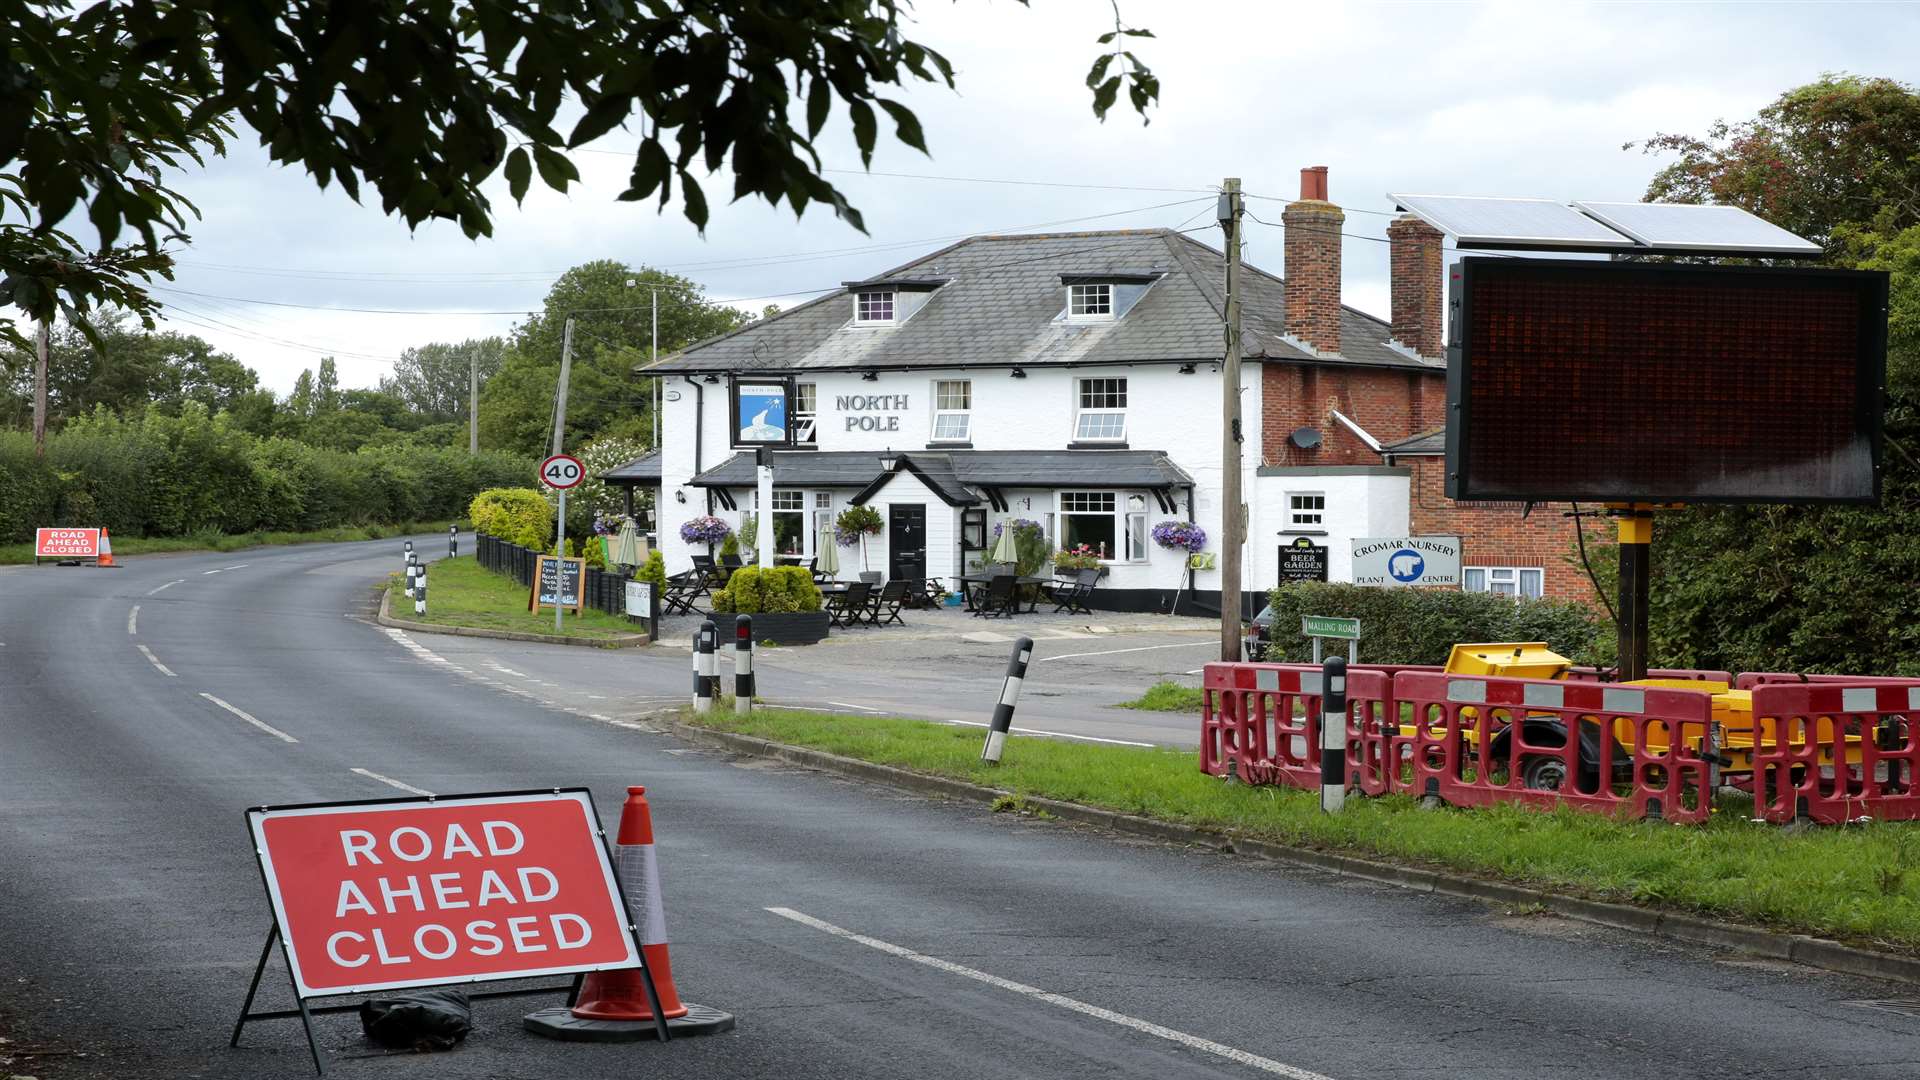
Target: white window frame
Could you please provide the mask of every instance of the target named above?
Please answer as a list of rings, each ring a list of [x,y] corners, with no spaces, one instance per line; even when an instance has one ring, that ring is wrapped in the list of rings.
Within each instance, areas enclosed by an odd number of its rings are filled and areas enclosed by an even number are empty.
[[[1544,597],[1544,567],[1515,567],[1467,566],[1462,568],[1462,590],[1469,592],[1488,592],[1515,598],[1538,599]],[[1538,591],[1530,592],[1524,590],[1524,575],[1534,574]],[[1477,575],[1478,585],[1473,584]]]
[[[1326,494],[1321,491],[1288,491],[1286,495],[1287,526],[1289,531],[1325,532],[1327,528],[1326,521]],[[1295,500],[1318,499],[1318,506],[1299,506]]]
[[[800,552],[775,552],[780,556],[805,558],[813,557],[813,543],[807,527],[808,521],[809,493],[803,489],[793,488],[776,488],[773,492],[772,507],[764,510],[759,504],[758,489],[754,491],[752,500],[753,512],[757,516],[765,512],[778,515],[791,514],[799,517],[800,522],[798,535],[801,543]],[[793,505],[782,505],[783,501]]]
[[[971,440],[971,379],[966,379],[934,380],[932,391],[934,406],[929,437],[929,441],[935,443],[965,443]],[[948,433],[943,435],[940,430],[942,418],[959,418],[959,434]],[[943,397],[943,388],[960,387],[960,406],[956,408],[949,404],[950,399]]]
[[[898,307],[898,292],[892,289],[861,289],[854,293],[855,325],[869,326],[892,325],[897,321]],[[882,301],[886,312],[885,317],[878,317],[870,313],[879,310]]]
[[[1122,504],[1122,537],[1120,542],[1124,550],[1125,561],[1132,563],[1144,563],[1150,558],[1148,516],[1145,494],[1128,493]]]
[[[1055,493],[1055,518],[1059,532],[1054,544],[1064,550],[1072,540],[1068,535],[1071,517],[1108,517],[1112,526],[1113,544],[1101,557],[1102,562],[1123,562],[1126,542],[1125,529],[1125,502],[1120,493],[1110,490],[1060,490]],[[1069,499],[1079,501],[1083,498],[1106,502],[1107,509],[1067,509]]]
[[[818,399],[817,384],[809,382],[796,383],[793,416],[796,445],[818,445]]]
[[[1073,443],[1125,443],[1127,439],[1126,413],[1129,389],[1127,376],[1099,376],[1073,379]],[[1120,421],[1118,433],[1090,436],[1082,433],[1082,417],[1099,417],[1118,416]],[[1120,404],[1085,405],[1090,395],[1110,400],[1117,398]],[[1089,384],[1114,384],[1093,390]]]
[[[1109,282],[1074,283],[1068,286],[1067,319],[1071,322],[1110,322],[1114,320],[1114,286]]]

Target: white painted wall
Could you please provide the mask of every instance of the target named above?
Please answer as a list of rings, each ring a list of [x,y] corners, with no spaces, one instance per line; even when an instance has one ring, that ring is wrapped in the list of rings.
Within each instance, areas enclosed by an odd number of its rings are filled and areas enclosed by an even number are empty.
[[[1403,472],[1384,474],[1377,469],[1346,472],[1300,469],[1281,475],[1258,476],[1258,510],[1250,533],[1249,586],[1267,591],[1277,583],[1278,549],[1302,534],[1329,548],[1329,581],[1351,582],[1351,541],[1357,538],[1408,535],[1410,476]],[[1324,534],[1290,530],[1288,516],[1290,493],[1316,493],[1325,495]]]

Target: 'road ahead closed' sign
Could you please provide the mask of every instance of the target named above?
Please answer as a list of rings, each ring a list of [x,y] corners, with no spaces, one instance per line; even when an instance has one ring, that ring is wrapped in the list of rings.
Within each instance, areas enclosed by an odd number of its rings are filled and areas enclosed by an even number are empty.
[[[99,553],[100,528],[38,528],[35,533],[35,558],[97,558]]]
[[[1366,586],[1459,586],[1462,540],[1457,536],[1420,536],[1422,537],[1356,539],[1352,541],[1352,571],[1354,584]]]
[[[637,967],[640,958],[589,795],[582,788],[547,792],[254,809],[246,815],[296,988],[302,998],[380,989]]]

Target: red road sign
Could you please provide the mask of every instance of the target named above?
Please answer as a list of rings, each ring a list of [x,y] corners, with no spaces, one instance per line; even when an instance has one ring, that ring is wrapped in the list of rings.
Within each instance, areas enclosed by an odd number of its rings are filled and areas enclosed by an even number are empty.
[[[99,553],[100,530],[96,528],[40,528],[36,530],[35,553],[36,558],[97,558]]]
[[[542,462],[539,471],[540,480],[551,487],[559,489],[569,489],[581,483],[585,477],[584,467],[579,460],[571,456],[562,454],[549,457]]]
[[[395,988],[636,967],[641,961],[590,798],[584,788],[545,792],[264,808],[246,814],[297,992],[302,998]]]

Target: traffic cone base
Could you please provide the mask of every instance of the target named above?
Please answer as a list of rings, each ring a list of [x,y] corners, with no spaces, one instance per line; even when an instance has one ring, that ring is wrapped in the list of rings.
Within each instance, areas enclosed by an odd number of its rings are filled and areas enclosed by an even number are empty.
[[[723,1032],[734,1028],[734,1016],[719,1010],[682,1002],[673,980],[655,855],[652,823],[644,787],[631,787],[623,810],[614,853],[614,868],[637,928],[643,967],[587,973],[573,1006],[544,1009],[527,1016],[523,1023],[528,1032],[562,1040],[618,1042],[657,1038],[655,1015],[646,994],[646,977],[650,974],[669,1035]]]
[[[523,1021],[524,1031],[561,1041],[590,1042],[634,1042],[657,1038],[653,1022],[583,1019],[566,1006],[556,1006],[528,1014]],[[670,1037],[719,1033],[735,1029],[735,1018],[732,1014],[694,1003],[687,1006],[684,1015],[666,1020]]]

